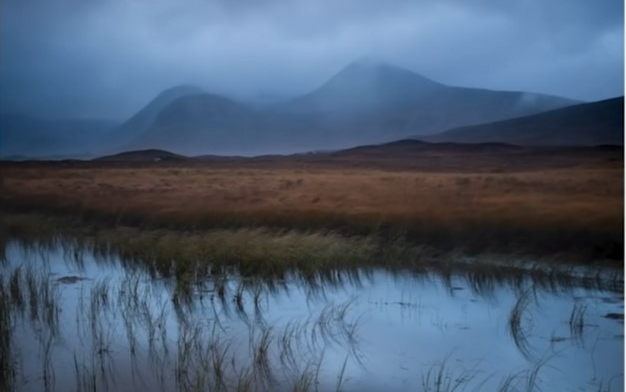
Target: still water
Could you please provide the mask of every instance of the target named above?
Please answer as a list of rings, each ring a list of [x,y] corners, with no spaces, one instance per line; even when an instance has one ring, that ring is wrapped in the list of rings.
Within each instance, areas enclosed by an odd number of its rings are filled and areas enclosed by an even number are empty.
[[[20,391],[279,391],[529,391],[621,391],[624,387],[623,286],[602,289],[555,282],[538,284],[531,278],[513,281],[481,280],[464,275],[418,274],[405,271],[344,271],[305,279],[294,274],[279,280],[262,280],[230,274],[182,281],[155,276],[141,268],[132,268],[120,260],[59,247],[31,251],[14,242],[6,248],[6,260],[0,268],[4,290],[11,293],[11,352],[15,390]]]

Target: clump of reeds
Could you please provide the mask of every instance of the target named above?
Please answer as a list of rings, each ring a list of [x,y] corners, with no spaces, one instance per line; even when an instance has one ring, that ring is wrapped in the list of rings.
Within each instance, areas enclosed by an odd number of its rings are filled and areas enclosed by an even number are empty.
[[[513,338],[514,342],[520,351],[525,357],[529,358],[531,357],[530,346],[527,335],[528,332],[523,324],[523,316],[531,301],[534,294],[532,287],[519,296],[515,304],[511,310],[509,318],[509,330]]]
[[[422,376],[422,390],[429,392],[450,392],[463,390],[470,382],[475,377],[470,373],[456,374],[447,366],[446,359],[440,363],[431,366]]]
[[[22,293],[21,267],[19,267],[14,269],[10,276],[9,284],[10,300],[12,305],[22,314],[25,306],[24,295],[26,293]]]
[[[551,260],[540,264],[542,268],[535,268],[520,264],[518,256],[482,255],[470,263],[457,263],[466,259],[462,253],[442,253],[431,247],[411,242],[406,230],[390,228],[357,236],[331,231],[280,230],[265,228],[216,229],[204,230],[146,229],[121,226],[92,225],[77,221],[74,229],[65,229],[64,218],[40,217],[44,221],[57,223],[47,237],[43,234],[33,237],[19,235],[29,230],[19,230],[22,225],[29,226],[37,220],[36,216],[12,214],[10,218],[15,238],[26,244],[45,247],[70,242],[79,256],[83,248],[103,257],[119,256],[127,269],[148,268],[152,275],[175,276],[179,285],[175,296],[181,300],[189,299],[195,282],[208,276],[235,271],[244,276],[282,279],[288,274],[295,271],[302,276],[324,276],[330,279],[339,271],[381,267],[389,269],[435,270],[441,273],[459,273],[475,274],[475,287],[487,291],[494,280],[508,280],[522,282],[529,269],[533,279],[539,284],[547,285],[573,278],[566,267]],[[577,279],[588,285],[606,285],[606,273]],[[623,273],[614,275],[614,286],[618,288],[623,281]],[[497,269],[491,264],[491,259],[497,259]]]
[[[585,321],[586,305],[581,303],[575,303],[569,318],[569,325],[572,338],[576,341],[582,342],[585,325]]]
[[[0,390],[7,391],[13,391],[16,373],[14,362],[12,338],[12,330],[11,299],[10,295],[5,289],[3,281],[0,275]]]

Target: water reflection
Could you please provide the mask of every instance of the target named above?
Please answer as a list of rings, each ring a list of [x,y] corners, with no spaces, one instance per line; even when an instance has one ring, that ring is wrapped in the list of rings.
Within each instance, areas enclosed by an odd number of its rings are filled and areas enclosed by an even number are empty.
[[[623,390],[623,319],[603,316],[623,313],[623,279],[618,272],[511,268],[473,268],[470,264],[451,268],[412,270],[328,270],[306,275],[293,271],[269,278],[242,275],[234,270],[189,270],[177,275],[163,274],[147,265],[65,243],[33,248],[14,243],[7,245],[2,273],[0,325],[2,357],[12,361],[1,363],[5,390],[31,391],[76,390],[141,391],[145,390],[216,391],[318,391],[510,390]]]

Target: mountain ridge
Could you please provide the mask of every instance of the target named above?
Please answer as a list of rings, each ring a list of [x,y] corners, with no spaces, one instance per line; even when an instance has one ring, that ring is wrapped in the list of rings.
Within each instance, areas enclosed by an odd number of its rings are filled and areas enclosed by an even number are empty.
[[[561,145],[566,141],[570,144],[583,145],[624,144],[624,96],[588,103],[584,103],[526,116],[478,125],[455,128],[435,135],[414,137],[433,142],[446,142],[475,143],[494,142],[511,143],[520,145]]]
[[[130,143],[124,145],[124,149],[174,148],[175,152],[192,155],[222,153],[252,155],[311,150],[344,148],[360,144],[379,143],[410,137],[417,134],[431,134],[456,127],[506,119],[566,106],[579,102],[570,99],[526,92],[507,92],[450,86],[440,83],[407,69],[381,62],[357,61],[346,66],[319,87],[308,93],[284,102],[261,108],[223,96],[206,92],[213,100],[193,94],[194,98],[187,98],[186,106],[172,101],[161,110],[168,115],[157,114],[153,123]]]
[[[113,154],[118,151],[156,149],[163,149],[186,155],[256,155],[279,154],[307,151],[344,149],[358,145],[376,144],[414,137],[429,137],[455,128],[491,123],[531,115],[580,103],[571,99],[527,92],[501,91],[451,86],[434,80],[408,69],[387,63],[370,59],[352,62],[341,69],[317,88],[305,94],[269,104],[258,104],[209,92],[192,85],[180,85],[164,90],[125,121],[110,128],[96,126],[98,137],[90,143],[75,146],[85,146],[83,150],[70,149],[72,154]],[[17,147],[0,151],[3,156],[32,156],[32,143],[39,143],[36,154],[40,156],[65,155],[68,138],[53,131],[48,132],[46,126],[27,126],[18,121],[12,121],[3,120],[4,145]],[[83,126],[80,133],[72,132],[80,137],[91,134],[89,126]]]
[[[110,136],[111,142],[110,150],[121,148],[139,136],[149,128],[163,109],[178,98],[191,94],[200,93],[204,90],[192,85],[182,84],[164,90],[118,127]]]

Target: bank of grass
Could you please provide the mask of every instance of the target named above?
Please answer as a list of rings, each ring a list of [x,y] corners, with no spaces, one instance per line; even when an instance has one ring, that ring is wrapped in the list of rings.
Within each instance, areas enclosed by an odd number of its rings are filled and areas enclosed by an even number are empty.
[[[286,251],[292,259],[301,259],[310,254],[313,246],[330,251],[315,251],[317,255],[333,251],[338,259],[342,259],[340,253],[353,254],[355,250],[342,249],[343,244],[371,256],[373,243],[379,246],[384,243],[392,247],[398,243],[428,250],[436,254],[463,254],[471,256],[494,253],[549,259],[586,264],[603,263],[620,264],[623,260],[623,229],[614,223],[583,224],[566,220],[536,223],[513,220],[506,216],[484,216],[477,220],[447,217],[436,219],[401,216],[380,218],[372,215],[346,217],[338,213],[280,211],[268,213],[222,212],[206,212],[202,215],[172,213],[164,215],[158,211],[144,215],[126,211],[110,212],[86,209],[75,210],[40,207],[14,208],[5,214],[9,220],[16,216],[38,216],[36,223],[27,218],[23,223],[13,227],[13,231],[26,234],[48,230],[53,233],[58,229],[57,224],[66,218],[78,228],[68,230],[79,234],[94,227],[108,228],[106,235],[121,239],[128,236],[130,240],[154,233],[185,233],[182,237],[196,238],[201,232],[210,232],[213,238],[220,238],[220,246],[230,243],[244,246],[243,252],[267,252],[271,260],[273,253]],[[163,235],[159,242],[168,242],[168,235]],[[52,218],[45,223],[45,216]]]
[[[6,214],[4,218],[5,240],[16,239],[26,244],[49,245],[61,242],[76,245],[79,249],[86,247],[102,255],[119,255],[125,262],[151,266],[163,275],[183,275],[187,273],[219,273],[227,269],[234,269],[243,275],[281,275],[290,270],[313,274],[323,270],[379,266],[406,266],[423,262],[426,256],[435,254],[434,250],[409,243],[399,237],[393,240],[370,236],[348,236],[332,232],[308,232],[293,230],[271,230],[267,228],[251,228],[196,230],[152,229],[123,226],[110,226],[99,223],[89,223],[79,218],[55,217],[38,214]]]
[[[13,240],[33,248],[65,246],[69,256],[80,257],[84,250],[106,258],[117,257],[128,268],[149,268],[156,276],[173,277],[184,287],[211,275],[220,276],[234,272],[245,276],[274,279],[282,279],[293,273],[308,279],[332,279],[335,273],[341,271],[349,272],[379,268],[420,273],[433,271],[448,280],[453,274],[465,275],[478,290],[497,281],[523,282],[529,275],[536,284],[580,284],[591,287],[621,284],[619,269],[607,275],[602,272],[608,266],[616,266],[612,261],[585,263],[586,269],[583,275],[575,272],[580,263],[563,263],[559,258],[489,253],[470,258],[460,251],[443,252],[436,248],[412,242],[401,231],[391,235],[347,235],[330,231],[275,230],[264,228],[214,229],[207,230],[151,229],[90,222],[77,218],[36,214],[6,214],[3,218],[4,236],[3,243]]]
[[[237,232],[237,241],[250,243],[249,247],[263,248],[260,243],[265,241],[273,247],[280,241],[290,243],[287,253],[298,259],[311,252],[311,242],[317,242],[319,249],[335,244],[349,243],[351,247],[372,255],[371,240],[393,243],[400,240],[441,253],[461,253],[472,255],[503,253],[593,263],[603,260],[623,261],[623,169],[620,165],[608,164],[591,167],[573,167],[539,171],[461,173],[329,169],[296,170],[283,168],[267,169],[236,168],[123,166],[106,168],[95,166],[14,165],[3,170],[4,186],[2,200],[4,213],[40,213],[60,217],[78,217],[80,222],[110,228],[127,227],[149,231],[170,230],[192,233],[224,230],[223,238]],[[264,250],[272,260],[274,251]]]

